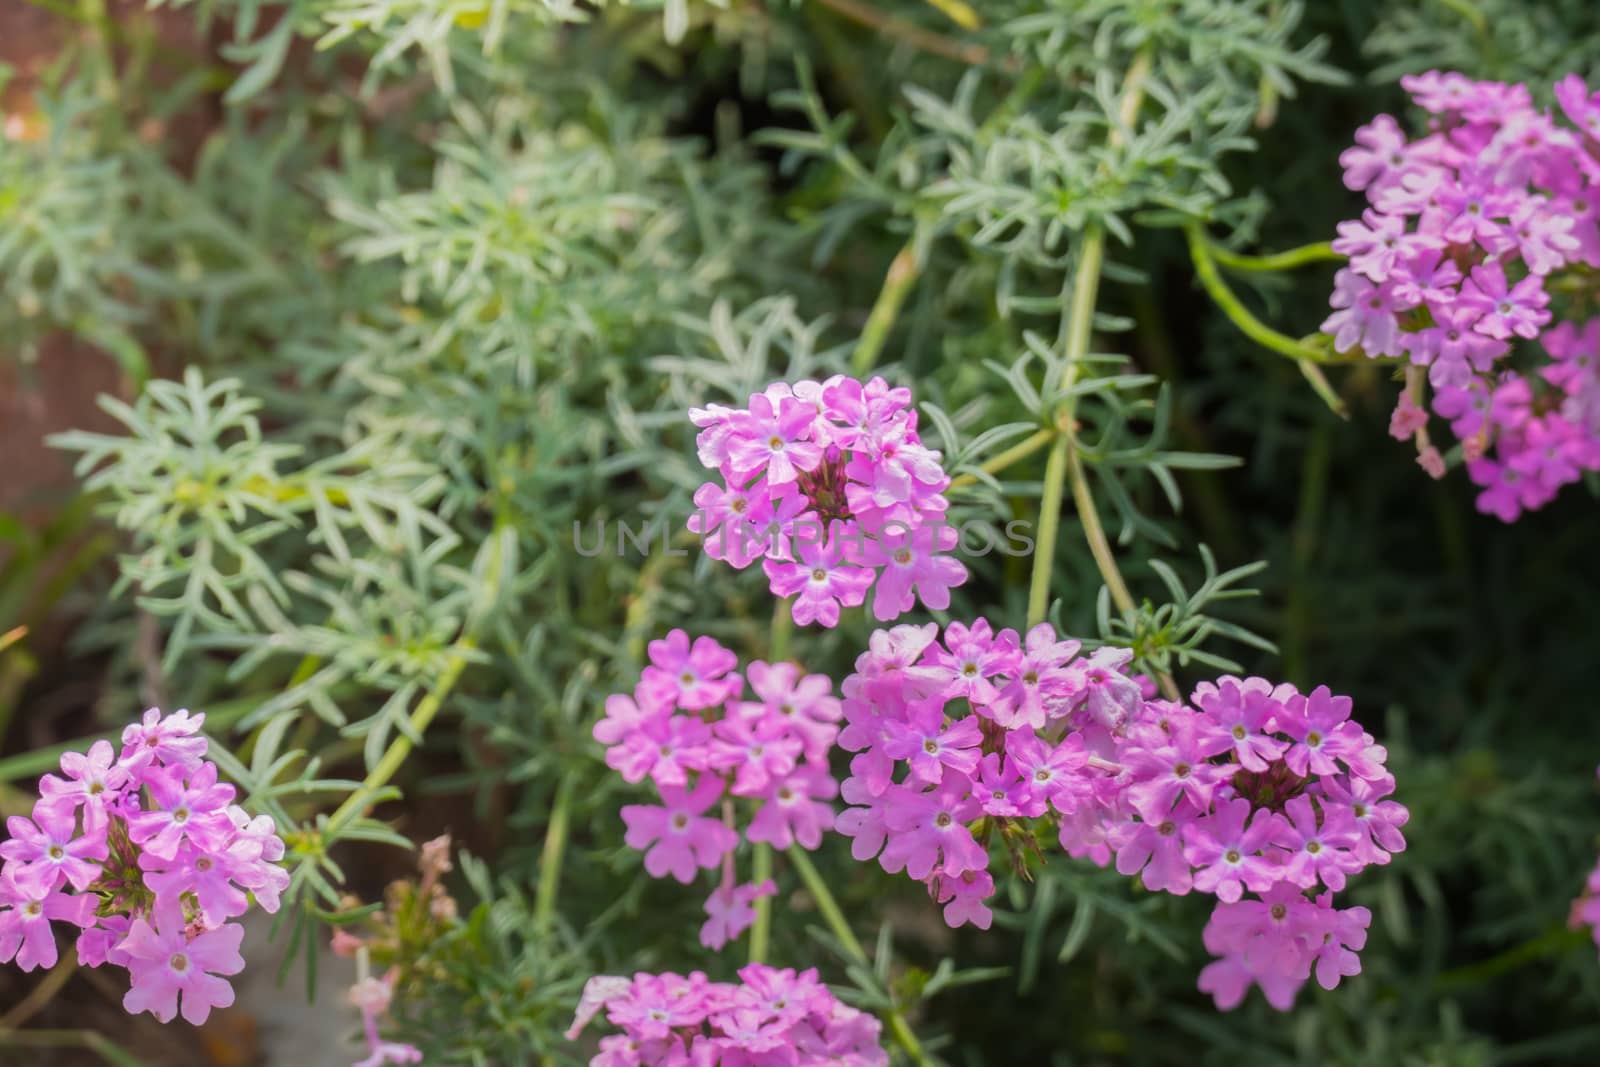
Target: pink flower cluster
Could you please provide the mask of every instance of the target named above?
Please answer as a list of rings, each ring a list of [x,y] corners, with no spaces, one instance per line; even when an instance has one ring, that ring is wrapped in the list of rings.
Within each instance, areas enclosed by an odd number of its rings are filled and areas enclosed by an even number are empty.
[[[689,530],[701,534],[707,554],[742,569],[761,559],[774,596],[793,597],[792,614],[797,623],[837,626],[841,608],[862,605],[871,590],[873,616],[884,622],[913,609],[917,600],[937,610],[949,606],[949,589],[966,581],[966,567],[948,555],[959,536],[944,520],[948,505],[943,493],[950,483],[937,452],[922,445],[909,389],[892,387],[876,376],[867,383],[839,375],[824,381],[778,382],[751,396],[747,408],[734,410],[716,404],[691,410],[701,464],[720,473],[723,482],[708,482],[697,489]]]
[[[1415,440],[1421,466],[1441,478],[1446,462],[1426,433],[1430,412],[1448,421],[1461,446],[1469,477],[1481,488],[1477,508],[1509,521],[1550,501],[1560,488],[1600,465],[1600,321],[1560,321],[1593,297],[1593,268],[1600,267],[1600,99],[1574,74],[1557,85],[1554,93],[1570,127],[1534,105],[1526,86],[1472,81],[1459,74],[1433,72],[1401,80],[1417,104],[1431,116],[1427,135],[1411,140],[1394,117],[1382,115],[1356,133],[1356,145],[1340,156],[1348,188],[1365,191],[1370,206],[1361,219],[1341,223],[1332,248],[1350,258],[1336,278],[1332,314],[1322,326],[1341,353],[1359,345],[1368,356],[1405,356],[1415,368],[1390,424],[1395,438]],[[1434,391],[1430,404],[1421,368]]]
[[[708,636],[691,641],[683,630],[676,630],[648,645],[649,661],[632,695],[613,694],[592,733],[607,749],[606,762],[632,784],[649,778],[658,788],[663,804],[623,806],[627,845],[643,851],[647,873],[689,884],[698,869],[722,868],[722,882],[705,904],[709,918],[701,936],[707,947],[719,948],[753,921],[752,901],[773,891],[770,884],[734,887],[732,856],[739,841],[734,800],[745,800],[751,813],[743,837],[784,850],[795,843],[814,850],[834,821],[830,802],[839,789],[827,766],[842,710],[827,676],[802,674],[793,663],[750,662],[747,676],[756,700],[743,699],[745,680],[736,670],[737,656]]]
[[[1589,927],[1596,947],[1600,949],[1600,860],[1597,860],[1596,866],[1588,875],[1583,893],[1573,902],[1569,924],[1574,929]]]
[[[854,839],[853,855],[927,883],[950,925],[990,926],[990,843],[999,840],[1021,868],[1042,824],[1053,825],[1066,852],[1141,878],[1148,889],[1182,895],[1196,889],[1219,898],[1204,941],[1221,958],[1201,971],[1200,984],[1226,1010],[1238,1004],[1253,981],[1281,1009],[1313,972],[1326,988],[1357,971],[1369,915],[1365,908],[1334,909],[1330,892],[1344,889],[1348,877],[1404,848],[1405,808],[1387,798],[1395,788],[1381,747],[1349,717],[1352,702],[1321,687],[1308,695],[1258,679],[1225,678],[1198,686],[1189,706],[1157,699],[1144,681],[1127,673],[1131,651],[1104,647],[1082,657],[1078,641],[1060,639],[1046,623],[1022,637],[980,621],[949,624],[940,643],[936,624],[879,630],[844,683],[842,747],[855,753],[836,828]]]
[[[609,1022],[623,1032],[601,1039],[599,1053],[590,1060],[591,1067],[692,1067],[703,1064],[742,1067],[887,1067],[889,1060],[880,1043],[880,1024],[875,1018],[839,1002],[812,969],[799,972],[752,963],[739,971],[739,984],[712,982],[700,971],[688,975],[639,973],[631,979],[600,975],[587,983],[573,1024],[566,1036],[571,1041],[603,1009]]]
[[[251,900],[273,913],[291,878],[277,862],[285,852],[270,816],[251,817],[234,803],[234,788],[218,782],[216,765],[204,759],[208,741],[199,733],[205,716],[180,711],[164,717],[153,708],[123,732],[120,756],[107,741],[96,741],[86,753],[68,752],[61,758],[62,777],[46,773],[31,817],[7,819],[8,840],[0,845],[0,963],[14,959],[23,970],[54,966],[58,957],[52,922],[78,928],[77,957],[87,967],[108,963],[127,968],[132,984],[123,1001],[129,1012],[149,1011],[165,1023],[180,1013],[189,1023],[203,1023],[213,1008],[231,1005],[234,992],[225,977],[242,971],[242,926],[226,921],[247,912]]]

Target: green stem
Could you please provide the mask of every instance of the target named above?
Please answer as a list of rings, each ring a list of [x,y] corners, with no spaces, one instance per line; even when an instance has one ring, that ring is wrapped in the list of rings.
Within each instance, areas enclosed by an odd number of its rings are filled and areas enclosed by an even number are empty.
[[[1062,502],[1067,475],[1074,402],[1069,398],[1062,403],[1056,418],[1057,434],[1048,455],[1041,498],[1039,532],[1030,581],[1027,622],[1030,627],[1044,620],[1048,610],[1051,578]],[[1069,389],[1076,380],[1090,343],[1094,310],[1104,257],[1105,233],[1097,224],[1086,231],[1062,326],[1063,348],[1060,382],[1046,382],[1046,394],[1052,396]]]
[[[920,235],[914,233],[891,261],[882,287],[865,324],[852,357],[852,370],[858,377],[863,376],[874,366],[899,315],[900,310],[920,272],[916,246]]]
[[[393,778],[415,747],[409,736],[421,737],[438,713],[463,672],[477,646],[475,630],[481,625],[482,619],[469,617],[433,689],[420,700],[410,718],[410,730],[397,736],[371,771],[329,818],[324,832],[331,838],[347,822],[361,813],[372,797]],[[503,517],[497,519],[488,536],[492,539],[490,553],[484,579],[486,596],[482,602],[491,604],[497,601],[503,563],[502,534],[510,520]]]
[[[1083,359],[1088,353],[1105,252],[1105,231],[1095,223],[1086,229],[1061,331],[1062,360],[1059,384],[1046,380],[1045,396],[1051,400],[1068,391],[1081,372]],[[1030,627],[1044,620],[1048,607],[1055,546],[1074,421],[1075,398],[1066,396],[1055,416],[1057,436],[1048,455],[1040,507],[1040,528],[1030,581],[1027,621]],[[1117,122],[1108,135],[1108,145],[1114,149],[1121,146],[1135,122],[1152,62],[1150,51],[1140,51],[1125,74]]]
[[[1040,508],[1039,530],[1031,574],[1026,622],[1030,628],[1044,620],[1048,611],[1052,566],[1061,510],[1070,438],[1064,433],[1058,433],[1047,459]]]
[[[755,918],[750,930],[749,947],[749,960],[753,963],[765,963],[770,956],[771,922],[770,897],[760,897],[755,902]],[[772,877],[772,850],[770,845],[764,842],[753,845],[753,882],[758,885]]]
[[[1017,444],[997,454],[980,466],[979,470],[989,474],[995,474],[1009,467],[1013,464],[1035,453],[1054,441],[1059,436],[1054,428],[1046,428],[1037,431]],[[973,484],[979,480],[976,474],[968,473],[952,478],[951,489]]]
[[[1208,241],[1207,246],[1212,258],[1223,267],[1240,272],[1279,272],[1318,262],[1333,261],[1342,261],[1348,257],[1333,251],[1330,242],[1320,242],[1301,246],[1281,252],[1262,255],[1249,255],[1232,251]]]
[[[1294,359],[1318,363],[1347,362],[1338,356],[1290,337],[1265,325],[1248,310],[1221,277],[1212,247],[1196,223],[1184,228],[1197,277],[1212,300],[1242,333],[1263,347]]]
[[[570,809],[575,779],[569,777],[559,784],[542,848],[534,916],[534,928],[537,936],[541,937],[547,933],[554,916],[570,821]]]
[[[395,738],[373,769],[330,817],[327,826],[327,835],[332,836],[347,822],[358,815],[372,796],[386,785],[398,771],[415,747],[408,736],[401,734]],[[421,735],[431,723],[461,675],[476,644],[471,636],[463,635],[455,644],[456,651],[447,662],[434,688],[420,701],[410,717],[411,733]]]
[[[1075,504],[1091,554],[1117,608],[1125,615],[1135,615],[1137,606],[1117,564],[1108,539],[1101,523],[1079,452],[1075,449],[1068,449],[1068,472]],[[1156,672],[1156,681],[1166,698],[1175,702],[1182,700],[1173,677],[1165,672]]]
[[[800,876],[828,927],[840,944],[857,964],[869,971],[872,967],[872,960],[854,934],[830,889],[803,849],[793,848],[786,851],[786,855]],[[902,1013],[892,1003],[886,1012],[885,1020],[891,1033],[918,1067],[930,1067],[931,1062]]]
[[[768,660],[772,663],[782,662],[788,658],[790,640],[793,630],[792,603],[786,599],[779,599],[775,606],[769,641]]]

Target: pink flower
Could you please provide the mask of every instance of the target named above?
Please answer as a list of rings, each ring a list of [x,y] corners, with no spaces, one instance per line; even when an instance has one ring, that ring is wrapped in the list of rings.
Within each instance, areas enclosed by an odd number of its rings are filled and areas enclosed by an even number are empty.
[[[234,796],[234,787],[217,783],[217,770],[214,764],[204,763],[185,781],[179,768],[170,767],[159,771],[147,771],[142,779],[152,798],[153,809],[131,815],[128,821],[130,837],[148,852],[166,859],[172,858],[183,841],[192,841],[205,850],[220,849],[233,828],[225,813]]]
[[[1502,265],[1497,261],[1491,260],[1473,269],[1467,281],[1463,283],[1460,298],[1461,305],[1479,315],[1474,328],[1480,333],[1502,340],[1514,334],[1527,338],[1537,337],[1541,327],[1550,322],[1551,314],[1546,308],[1550,300],[1539,276],[1531,274],[1513,286],[1509,286]]]
[[[50,926],[51,921],[59,921],[85,928],[94,922],[95,898],[84,894],[67,895],[58,884],[20,886],[9,871],[0,876],[0,964],[14,961],[25,973],[37,967],[51,968],[56,964],[58,957],[56,942]]]
[[[1324,799],[1324,806],[1336,805],[1348,811],[1360,836],[1354,848],[1354,855],[1364,863],[1387,864],[1391,853],[1405,850],[1406,842],[1399,829],[1409,821],[1409,811],[1402,805],[1386,798],[1393,790],[1393,778],[1370,780],[1351,776],[1347,778],[1325,777],[1318,783]]]
[[[613,746],[606,754],[606,762],[630,783],[641,781],[648,776],[660,787],[680,787],[686,785],[688,772],[703,770],[708,764],[711,730],[704,722],[691,716],[671,714],[647,719],[639,723],[621,744]]]
[[[1181,797],[1177,805],[1160,817],[1150,821],[1126,821],[1113,828],[1108,839],[1116,854],[1116,870],[1123,875],[1140,874],[1146,889],[1186,896],[1193,884],[1191,866],[1184,853],[1183,842],[1187,825],[1196,817],[1197,809]]]
[[[233,882],[246,877],[234,867],[244,861],[229,852],[214,856],[186,841],[173,857],[164,859],[147,852],[139,862],[145,873],[145,882],[159,897],[175,904],[183,893],[193,893],[207,925],[220,926],[226,919],[241,915],[249,908],[246,893]],[[172,914],[181,919],[181,911],[174,909]]]
[[[843,714],[840,702],[833,694],[833,683],[827,676],[818,674],[803,675],[799,667],[787,662],[772,664],[754,660],[748,670],[751,687],[766,709],[783,720],[802,741],[807,758],[816,761],[824,761],[839,732],[838,722]]]
[[[691,646],[687,633],[675,628],[666,638],[651,641],[647,647],[651,665],[644,669],[640,687],[641,694],[652,703],[673,703],[684,710],[700,710],[717,706],[737,696],[743,681],[737,674],[729,674],[737,664],[737,656],[708,636],[697,637]]]
[[[1053,628],[1047,624],[1039,624],[1029,630],[1020,657],[1002,673],[1010,679],[1002,686],[988,712],[993,720],[1007,729],[1044,727],[1051,719],[1070,710],[1073,703],[1082,696],[1087,680],[1071,671],[1069,665],[1081,646],[1075,640],[1058,640]]]
[[[97,861],[106,858],[106,843],[103,834],[88,833],[76,837],[76,818],[71,808],[40,801],[33,809],[34,820],[14,816],[5,820],[10,839],[0,844],[0,853],[19,885],[25,888],[52,888],[64,879],[76,890],[83,891],[100,876],[101,868]]]
[[[86,754],[70,751],[63,754],[59,764],[65,779],[47,773],[40,780],[39,785],[42,801],[57,806],[65,806],[69,811],[80,805],[84,808],[85,830],[91,831],[102,825],[109,804],[118,798],[129,781],[128,769],[117,761],[115,751],[108,741],[100,740],[93,743]]]
[[[664,877],[669,873],[684,885],[692,882],[696,868],[713,868],[738,842],[737,834],[718,820],[702,816],[722,795],[723,783],[713,776],[702,776],[692,791],[671,787],[661,788],[664,806],[628,805],[620,810],[627,829],[625,839],[630,848],[646,851],[645,868],[654,877]]]
[[[1058,811],[1068,813],[1076,809],[1087,789],[1078,778],[1088,762],[1081,735],[1073,735],[1053,746],[1032,731],[1013,731],[1006,736],[1005,747],[1007,767],[1022,783],[1035,808],[1041,813],[1044,803],[1052,803]]]
[[[925,528],[902,538],[891,536],[887,543],[869,542],[862,551],[862,561],[870,566],[884,568],[877,581],[872,607],[874,617],[881,621],[890,620],[914,608],[918,598],[927,607],[939,610],[947,608],[950,602],[949,590],[965,582],[968,576],[965,565],[944,554],[954,548],[958,540],[958,533],[947,525]]]
[[[1331,990],[1337,987],[1342,977],[1350,977],[1360,973],[1361,967],[1357,953],[1365,945],[1371,914],[1367,908],[1359,907],[1337,910],[1332,908],[1331,893],[1324,893],[1317,898],[1317,907],[1323,910],[1320,943],[1314,942],[1313,947],[1316,957],[1315,973],[1318,983],[1325,989]]]
[[[995,892],[994,881],[988,871],[964,871],[958,876],[937,878],[938,892],[937,901],[944,905],[943,915],[947,925],[953,929],[969,923],[981,930],[989,930],[994,916],[985,901]]]
[[[1345,150],[1338,159],[1344,171],[1344,182],[1347,188],[1358,191],[1374,186],[1382,187],[1397,180],[1408,165],[1406,156],[1407,140],[1395,119],[1388,115],[1378,115],[1370,124],[1359,129],[1354,136],[1356,146]]]
[[[820,846],[822,833],[834,825],[833,809],[826,801],[838,794],[838,785],[824,767],[806,767],[770,785],[764,795],[766,802],[750,823],[745,835],[751,842],[765,842],[783,850],[798,842],[804,849],[813,850]]]
[[[1318,813],[1309,797],[1302,795],[1290,799],[1285,807],[1287,821],[1279,820],[1274,841],[1291,852],[1284,865],[1284,879],[1302,888],[1311,889],[1320,879],[1329,889],[1343,890],[1347,875],[1364,865],[1351,851],[1358,844],[1359,836],[1348,811],[1337,806],[1324,806]]]
[[[1246,686],[1233,676],[1224,676],[1214,684],[1201,682],[1190,699],[1206,714],[1196,725],[1198,745],[1209,756],[1230,750],[1244,769],[1257,772],[1265,771],[1269,763],[1281,758],[1288,745],[1266,733],[1270,725],[1274,727],[1285,709],[1274,692],[1263,687]]]
[[[917,792],[901,787],[893,787],[886,796],[885,823],[893,832],[880,859],[881,864],[890,874],[904,869],[913,879],[926,879],[938,865],[948,877],[987,868],[987,853],[975,840],[965,824],[978,814],[978,806],[971,796],[971,783],[960,774],[947,774],[939,786],[927,792]]]
[[[1408,237],[1405,218],[1385,215],[1369,209],[1359,221],[1341,222],[1337,227],[1340,237],[1332,242],[1333,251],[1350,257],[1350,267],[1374,282],[1384,282],[1392,276],[1402,256],[1429,243],[1439,243],[1424,236]]]
[[[759,795],[773,778],[781,778],[793,771],[802,751],[802,743],[792,732],[786,720],[766,714],[762,705],[755,705],[758,714],[729,716],[715,724],[716,739],[711,742],[709,766],[717,771],[732,771],[735,777],[730,791],[739,796]]]
[[[144,713],[142,722],[125,727],[122,737],[124,748],[120,759],[126,771],[134,772],[156,760],[163,765],[191,769],[196,768],[204,756],[208,742],[199,732],[204,722],[204,714],[191,716],[187,710],[181,709],[163,717],[159,709],[151,708]]]
[[[1321,330],[1333,334],[1335,351],[1343,353],[1361,344],[1366,355],[1374,357],[1399,355],[1403,351],[1397,314],[1401,304],[1391,281],[1376,285],[1354,270],[1342,269],[1337,274],[1331,304],[1337,310],[1322,323]]]
[[[934,784],[939,782],[946,767],[968,776],[976,773],[981,753],[982,733],[976,716],[969,716],[946,726],[942,702],[927,704],[913,709],[907,722],[890,722],[882,752],[895,759],[908,761],[911,783]]]
[[[180,1011],[185,1020],[197,1026],[205,1022],[213,1008],[230,1006],[235,998],[232,986],[222,977],[240,973],[245,963],[239,952],[244,927],[230,923],[186,939],[181,928],[162,934],[143,919],[135,919],[119,948],[127,955],[131,986],[122,1003],[130,1013],[151,1012],[160,1022],[170,1022]]]
[[[1333,774],[1338,771],[1337,758],[1348,762],[1357,757],[1363,747],[1362,731],[1348,723],[1352,702],[1349,697],[1333,695],[1327,686],[1319,686],[1308,695],[1293,696],[1280,720],[1280,727],[1296,741],[1285,751],[1284,760],[1289,769],[1300,776]]]
[[[744,472],[764,472],[769,485],[778,486],[792,483],[801,472],[813,469],[821,459],[823,451],[808,439],[818,413],[813,407],[793,400],[786,400],[776,406],[764,393],[751,396],[749,412],[734,414],[735,435],[730,439],[729,452],[735,469]]]
[[[768,559],[763,565],[772,592],[779,597],[795,597],[791,610],[795,622],[801,626],[816,622],[827,628],[838,625],[841,607],[855,607],[863,604],[876,575],[871,569],[847,564],[840,539],[832,538],[826,545],[802,542],[797,544],[798,561],[786,562]]]
[[[1122,753],[1121,762],[1131,775],[1128,797],[1144,819],[1158,822],[1168,818],[1178,797],[1185,796],[1198,812],[1210,808],[1213,791],[1234,772],[1235,764],[1209,764],[1202,750],[1196,727],[1187,726],[1174,732],[1164,744],[1138,744]]]
[[[1259,894],[1269,889],[1279,876],[1275,866],[1262,855],[1280,832],[1280,817],[1265,809],[1254,809],[1246,799],[1235,799],[1217,803],[1213,813],[1186,824],[1183,829],[1185,859],[1195,867],[1194,886],[1201,891],[1215,893],[1220,900],[1231,903],[1240,899],[1244,887]]]
[[[718,952],[729,942],[738,938],[755,921],[756,913],[752,905],[756,899],[775,896],[777,887],[770,878],[762,882],[735,886],[726,883],[715,889],[705,903],[705,910],[708,916],[700,931],[699,938],[701,945]]]
[[[1106,646],[1095,650],[1088,658],[1072,668],[1078,684],[1073,687],[1082,691],[1087,712],[1096,720],[1109,729],[1118,730],[1138,709],[1143,699],[1143,692],[1138,682],[1125,672],[1133,657],[1132,650]]]

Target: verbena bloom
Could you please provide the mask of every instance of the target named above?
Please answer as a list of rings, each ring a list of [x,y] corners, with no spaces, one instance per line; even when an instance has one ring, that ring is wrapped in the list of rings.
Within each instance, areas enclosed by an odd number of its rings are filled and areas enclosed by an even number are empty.
[[[1433,116],[1422,135],[1411,139],[1393,116],[1381,115],[1355,134],[1356,144],[1340,157],[1348,188],[1365,191],[1369,206],[1360,219],[1340,223],[1333,248],[1351,258],[1336,277],[1325,331],[1340,353],[1357,349],[1372,357],[1402,356],[1414,366],[1390,426],[1393,437],[1415,442],[1419,464],[1432,477],[1442,477],[1448,465],[1429,433],[1430,415],[1442,418],[1460,441],[1461,464],[1478,488],[1477,509],[1508,522],[1553,500],[1561,488],[1600,468],[1600,319],[1586,319],[1589,271],[1600,266],[1600,139],[1596,139],[1597,98],[1576,74],[1556,86],[1559,114],[1537,109],[1526,86],[1474,81],[1456,73],[1431,72],[1401,80],[1418,106]]]
[[[45,774],[31,818],[8,819],[8,838],[0,847],[0,962],[16,961],[24,970],[54,965],[59,955],[52,923],[77,928],[77,956],[84,966],[116,965],[128,969],[131,983],[123,1004],[130,1012],[149,1011],[165,1022],[179,1016],[200,1024],[213,1008],[232,1003],[230,977],[245,966],[238,952],[243,927],[231,922],[254,904],[273,913],[291,877],[278,863],[286,850],[269,816],[248,814],[234,803],[234,788],[218,782],[216,765],[205,759],[204,716],[181,711],[168,716],[153,708],[124,731],[121,751],[100,740],[85,753],[67,752],[60,761],[61,775]]]
[[[870,590],[874,617],[891,620],[921,603],[936,608],[948,607],[950,588],[966,581],[967,569],[950,555],[959,537],[944,521],[949,483],[938,453],[922,444],[909,389],[891,387],[878,376],[866,382],[838,375],[824,381],[778,382],[751,396],[742,410],[716,405],[691,410],[700,461],[723,479],[700,486],[694,497],[698,509],[687,528],[701,535],[706,554],[743,569],[760,559],[774,595],[794,598],[790,609],[796,623],[836,626],[843,608],[864,604]]]
[[[587,982],[566,1038],[573,1040],[603,1011],[606,1022],[621,1032],[602,1039],[590,1067],[674,1067],[691,1064],[827,1064],[836,1067],[887,1067],[889,1060],[881,1045],[881,1024],[873,1017],[839,1002],[811,969],[799,972],[752,963],[738,971],[738,983],[712,982],[701,971],[687,975],[638,973],[631,978],[598,975]]]
[[[1330,896],[1363,868],[1404,848],[1405,808],[1389,799],[1396,783],[1384,768],[1385,750],[1351,718],[1352,703],[1321,686],[1308,694],[1258,678],[1223,677],[1197,687],[1186,704],[1163,700],[1131,671],[1129,650],[1102,648],[1087,656],[1043,623],[1023,637],[979,621],[947,627],[903,625],[875,633],[842,685],[845,726],[838,743],[854,753],[835,829],[853,839],[852,855],[925,882],[949,925],[988,927],[997,871],[1025,866],[1029,855],[1018,843],[1035,841],[1048,817],[1065,852],[1140,878],[1150,891],[1212,893],[1219,899],[1205,942],[1221,958],[1203,970],[1199,985],[1230,1009],[1254,986],[1283,1009],[1313,972],[1324,986],[1355,973],[1369,917],[1364,909],[1335,909]],[[1005,858],[991,863],[992,846],[1004,846]]]
[[[705,903],[707,918],[698,936],[702,945],[716,951],[738,937],[753,924],[756,914],[753,904],[755,900],[776,895],[776,885],[771,879],[743,885],[731,885],[731,879],[714,890]]]
[[[205,1021],[213,1008],[230,1006],[234,999],[232,986],[222,976],[238,974],[245,965],[239,951],[244,927],[228,923],[190,937],[181,926],[161,933],[142,918],[134,920],[119,948],[127,956],[131,985],[124,997],[124,1006],[131,1014],[149,1010],[161,1022],[169,1022],[181,1011],[184,1019],[197,1026]]]
[[[721,883],[706,904],[710,917],[701,935],[707,947],[720,948],[748,926],[753,901],[766,893],[735,885],[732,862],[740,841],[814,849],[834,823],[833,800],[839,788],[827,765],[843,713],[831,681],[823,675],[806,675],[794,663],[751,661],[742,675],[735,655],[710,637],[691,638],[679,629],[648,645],[650,660],[632,694],[612,694],[592,734],[606,747],[606,762],[632,784],[650,780],[663,803],[625,805],[621,811],[628,846],[642,851],[648,874],[690,884],[700,871],[722,870]]]
[[[645,851],[645,868],[654,878],[670,875],[685,884],[691,882],[697,868],[713,868],[737,845],[738,835],[715,817],[702,814],[719,799],[723,790],[722,782],[713,776],[703,776],[692,791],[676,787],[662,787],[663,805],[627,805],[620,810],[627,828],[626,841],[630,848]]]

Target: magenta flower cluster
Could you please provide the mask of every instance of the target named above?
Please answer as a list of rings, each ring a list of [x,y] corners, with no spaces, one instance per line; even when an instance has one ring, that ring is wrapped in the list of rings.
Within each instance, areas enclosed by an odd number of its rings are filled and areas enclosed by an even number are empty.
[[[991,924],[990,844],[1003,843],[1018,867],[1049,828],[1069,854],[1140,877],[1147,889],[1183,895],[1195,889],[1218,897],[1204,942],[1220,958],[1201,971],[1200,985],[1224,1009],[1235,1007],[1254,982],[1276,1008],[1285,1009],[1312,972],[1325,988],[1356,972],[1370,914],[1363,908],[1334,909],[1331,898],[1352,875],[1404,848],[1405,808],[1389,799],[1395,784],[1384,768],[1385,751],[1349,716],[1352,702],[1321,687],[1306,695],[1286,685],[1227,677],[1198,686],[1188,705],[1155,699],[1145,680],[1128,674],[1129,650],[1105,648],[1080,656],[1080,645],[1041,623],[1024,637],[979,621],[947,626],[942,643],[935,623],[876,632],[844,684],[842,747],[854,752],[837,829],[854,840],[853,855],[927,883],[950,926]]]
[[[279,864],[285,849],[269,816],[251,817],[234,803],[234,788],[218,782],[216,765],[204,759],[208,741],[199,733],[205,716],[179,711],[165,717],[155,708],[124,730],[120,755],[108,741],[96,741],[86,753],[66,752],[59,763],[62,775],[44,774],[31,818],[7,819],[8,839],[0,847],[0,963],[14,959],[24,971],[55,965],[58,955],[52,922],[76,928],[78,961],[90,967],[108,963],[128,969],[131,983],[123,1004],[130,1013],[149,1011],[164,1023],[179,1015],[195,1025],[204,1022],[213,1008],[232,1004],[233,990],[227,979],[245,967],[239,952],[243,927],[228,921],[245,913],[252,902],[273,913],[291,878]]]
[[[589,980],[567,1038],[572,1041],[602,1009],[608,1022],[623,1032],[602,1038],[590,1067],[692,1067],[715,1064],[725,1067],[803,1067],[826,1064],[832,1067],[887,1067],[889,1060],[880,1043],[880,1024],[874,1017],[839,1002],[811,969],[800,972],[752,963],[739,971],[739,984],[712,982],[700,971],[688,975],[638,973],[631,979],[603,975]]]
[[[701,534],[707,554],[742,569],[761,559],[774,596],[793,597],[791,612],[796,623],[836,626],[841,608],[862,605],[871,591],[873,615],[880,621],[892,620],[921,603],[940,610],[949,606],[949,589],[966,581],[967,569],[950,555],[959,534],[944,521],[948,503],[943,494],[950,484],[938,453],[921,443],[909,388],[892,388],[879,376],[865,383],[841,375],[819,382],[776,383],[750,397],[744,410],[715,405],[691,410],[701,463],[722,477],[697,489],[689,530]]]
[[[1332,248],[1350,258],[1336,278],[1332,314],[1322,326],[1341,353],[1359,346],[1367,356],[1403,356],[1416,368],[1390,422],[1395,438],[1415,440],[1421,465],[1434,477],[1442,477],[1446,462],[1427,434],[1430,413],[1449,422],[1478,493],[1477,508],[1507,521],[1549,502],[1561,487],[1600,467],[1600,320],[1562,321],[1593,294],[1592,268],[1600,267],[1600,99],[1574,74],[1555,86],[1555,96],[1568,123],[1535,106],[1526,86],[1472,81],[1460,74],[1433,72],[1401,80],[1417,104],[1431,116],[1426,134],[1412,140],[1392,116],[1381,115],[1355,135],[1357,144],[1341,156],[1346,186],[1365,193],[1370,206],[1360,219],[1341,223]]]
[[[814,850],[835,817],[830,802],[839,789],[827,766],[842,710],[827,676],[802,674],[793,663],[750,662],[747,674],[755,699],[744,699],[746,679],[737,672],[737,656],[708,636],[691,639],[680,629],[648,645],[649,662],[631,696],[617,693],[607,699],[605,717],[594,728],[594,737],[607,747],[606,762],[632,784],[649,778],[661,793],[661,805],[629,805],[622,808],[628,846],[643,851],[647,873],[689,884],[698,870],[722,867],[722,882],[706,903],[708,920],[701,936],[707,947],[719,948],[753,921],[752,901],[773,891],[771,885],[734,886],[732,856],[741,836],[737,824],[743,808],[745,839],[783,849],[795,844]]]

